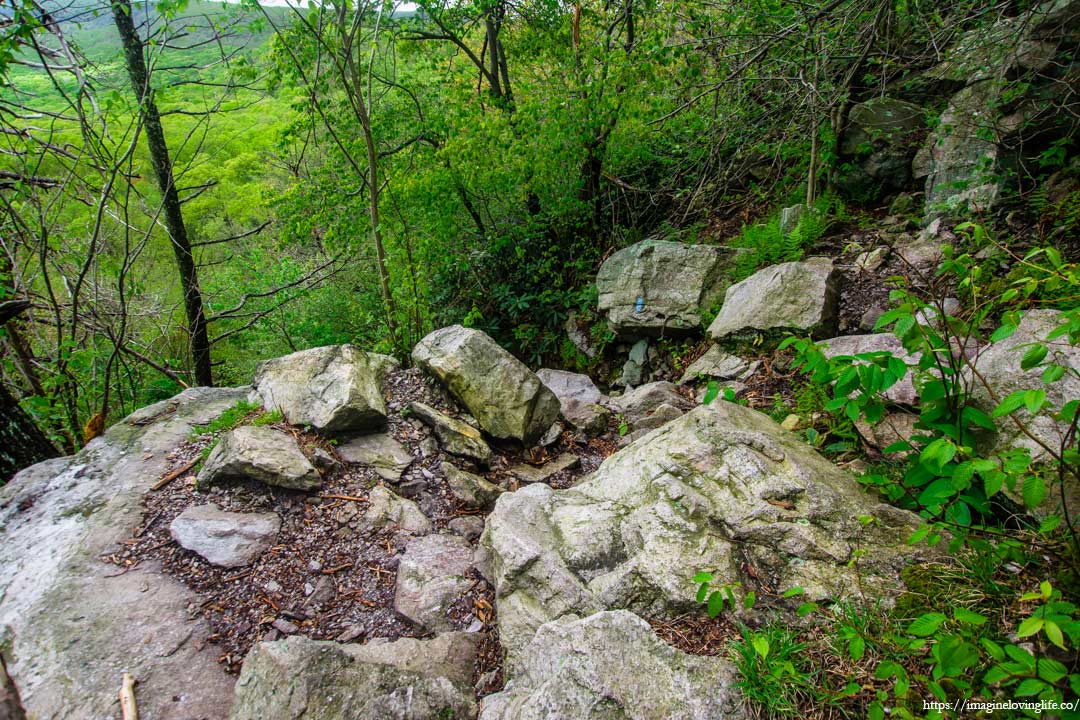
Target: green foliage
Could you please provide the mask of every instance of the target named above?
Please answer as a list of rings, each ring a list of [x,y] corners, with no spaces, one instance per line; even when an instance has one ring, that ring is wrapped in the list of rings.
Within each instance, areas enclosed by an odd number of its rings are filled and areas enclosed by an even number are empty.
[[[798,640],[798,631],[778,623],[768,625],[757,631],[742,626],[740,640],[734,642],[731,647],[733,658],[741,676],[738,686],[751,706],[760,709],[767,718],[803,718],[806,707],[820,707],[823,697],[820,680],[806,652],[808,645]]]
[[[697,602],[705,604],[709,616],[714,618],[721,614],[726,606],[732,613],[740,606],[745,609],[752,609],[755,603],[756,597],[754,592],[741,592],[742,585],[738,582],[722,585],[710,591],[711,584],[715,581],[713,575],[707,572],[699,572],[693,577],[693,582],[699,584],[697,595]]]
[[[252,415],[261,409],[261,404],[247,401],[242,399],[209,422],[203,425],[192,426],[191,435],[193,439],[203,435],[224,433],[246,422]],[[268,417],[267,414],[260,417]]]
[[[804,211],[797,224],[786,235],[781,232],[779,213],[770,216],[765,222],[752,225],[744,226],[739,236],[730,241],[731,246],[743,250],[737,255],[733,276],[733,281],[740,281],[763,267],[781,262],[796,261],[802,258],[804,251],[810,248],[836,223],[846,219],[846,209],[841,200],[835,195],[828,194],[818,198],[808,211]]]

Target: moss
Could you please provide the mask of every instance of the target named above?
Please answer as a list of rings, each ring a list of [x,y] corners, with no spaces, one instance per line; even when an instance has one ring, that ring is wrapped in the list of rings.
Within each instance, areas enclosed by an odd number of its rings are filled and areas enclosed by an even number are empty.
[[[934,610],[940,604],[934,602],[935,595],[939,597],[936,586],[936,579],[939,573],[931,566],[914,564],[906,567],[901,571],[900,576],[906,591],[899,595],[896,601],[894,614],[898,617],[915,617]]]

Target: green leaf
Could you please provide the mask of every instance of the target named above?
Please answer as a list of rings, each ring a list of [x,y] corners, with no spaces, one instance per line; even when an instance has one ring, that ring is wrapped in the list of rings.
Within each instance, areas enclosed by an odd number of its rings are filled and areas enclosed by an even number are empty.
[[[1046,345],[1039,343],[1031,346],[1024,354],[1021,361],[1021,369],[1027,370],[1040,364],[1045,358],[1049,350]]]
[[[1044,480],[1039,476],[1033,474],[1025,476],[1022,486],[1022,496],[1026,507],[1030,509],[1036,508],[1045,500],[1047,492]]]
[[[724,603],[724,597],[719,591],[715,591],[708,597],[707,612],[710,617],[715,618],[723,611]]]
[[[702,583],[699,587],[696,595],[698,603],[704,603],[708,595],[709,587],[708,583]]]
[[[1017,629],[1017,636],[1022,638],[1036,634],[1043,628],[1044,622],[1043,618],[1032,616],[1023,621]]]
[[[713,380],[708,383],[706,391],[702,401],[704,405],[709,405],[717,398],[720,392],[719,382]]]
[[[1033,389],[1025,392],[1024,397],[1024,403],[1029,412],[1035,414],[1045,404],[1046,398],[1046,391],[1042,389]]]
[[[692,583],[708,583],[713,580],[713,576],[711,573],[702,571],[697,573],[692,579]]]
[[[1058,661],[1048,657],[1041,657],[1037,663],[1039,677],[1050,683],[1056,683],[1068,674],[1066,667]]]
[[[861,660],[865,652],[866,647],[865,640],[861,637],[857,636],[852,638],[848,645],[848,650],[849,656],[853,661],[857,662]]]
[[[785,598],[789,598],[794,597],[798,595],[804,594],[805,590],[801,587],[796,586],[784,591],[783,596]]]
[[[980,643],[990,656],[997,662],[1003,662],[1006,657],[1005,653],[1001,646],[991,640],[985,638],[981,638]]]
[[[938,438],[926,446],[920,454],[920,461],[939,471],[950,461],[955,457],[957,450],[956,446],[947,438]]]
[[[769,642],[765,637],[758,635],[753,637],[752,642],[753,647],[756,653],[763,659],[767,658],[770,650]]]
[[[1046,633],[1048,639],[1055,645],[1064,650],[1067,649],[1064,640],[1062,631],[1059,625],[1053,620],[1045,620],[1043,631]]]
[[[1027,678],[1020,683],[1013,692],[1018,697],[1028,697],[1036,695],[1042,691],[1046,686],[1043,681],[1033,678]]]
[[[980,626],[986,623],[988,619],[984,616],[962,607],[956,607],[953,612],[954,618],[959,622],[966,624]]]
[[[1066,370],[1063,366],[1057,365],[1047,365],[1043,371],[1042,376],[1043,383],[1050,384],[1056,382],[1064,376]]]
[[[1018,409],[1024,404],[1026,391],[1019,390],[1012,393],[999,403],[992,412],[992,416],[996,418],[1008,415]]]
[[[935,633],[947,619],[945,615],[940,613],[933,612],[927,613],[914,620],[909,626],[907,632],[912,635],[920,637],[925,637]]]
[[[745,595],[743,602],[743,607],[746,609],[751,609],[754,607],[756,600],[756,596],[755,592],[751,591]]]

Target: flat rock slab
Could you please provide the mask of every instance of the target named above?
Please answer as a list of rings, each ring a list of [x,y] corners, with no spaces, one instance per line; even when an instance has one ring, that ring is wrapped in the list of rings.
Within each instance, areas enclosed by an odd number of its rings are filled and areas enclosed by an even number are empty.
[[[386,408],[382,393],[382,380],[388,370],[396,366],[396,361],[385,355],[363,352],[350,345],[335,345],[304,350],[282,357],[261,362],[256,370],[252,385],[266,408],[279,410],[290,424],[311,427],[319,431],[333,433],[378,428],[385,424]]]
[[[393,642],[350,644],[311,640],[301,636],[257,644],[245,658],[229,716],[230,720],[324,720],[360,720],[466,718],[476,717],[477,708],[471,685],[477,645],[477,635],[453,631],[424,641],[405,637]]]
[[[654,335],[696,331],[701,327],[701,311],[717,300],[722,289],[722,273],[728,253],[721,248],[705,245],[691,245],[675,242],[647,239],[612,254],[601,266],[596,277],[599,310],[607,315],[608,323],[613,332],[621,336]]]
[[[499,486],[494,484],[479,476],[460,469],[448,462],[443,462],[441,468],[451,492],[457,499],[469,506],[484,509],[491,509],[498,497],[505,491]]]
[[[431,428],[443,449],[450,454],[473,460],[485,467],[489,465],[492,457],[491,448],[484,440],[480,431],[465,422],[449,416],[421,402],[413,402],[408,405],[410,412]]]
[[[711,345],[703,355],[692,363],[685,371],[679,383],[681,385],[702,378],[712,378],[725,380],[734,379],[741,379],[751,366],[750,361],[733,354],[725,352],[717,345]]]
[[[471,588],[474,582],[468,576],[473,564],[473,548],[468,541],[458,535],[434,534],[410,540],[399,562],[394,603],[395,610],[404,617],[431,631],[450,630],[447,614],[451,606]]]
[[[556,474],[565,470],[576,468],[580,465],[580,458],[570,453],[563,453],[539,467],[523,463],[515,465],[510,468],[511,474],[523,483],[546,483]]]
[[[636,428],[659,410],[663,406],[676,409],[680,415],[691,406],[689,402],[672,383],[665,381],[658,381],[638,387],[615,399],[615,403],[623,415],[623,419]],[[665,410],[667,420],[671,420],[670,411]]]
[[[0,620],[7,668],[29,717],[54,720],[84,720],[118,717],[117,692],[124,669],[136,677],[139,708],[143,717],[164,720],[224,717],[231,699],[234,680],[222,671],[215,646],[206,642],[211,629],[200,615],[188,612],[204,600],[148,562],[122,572],[99,559],[115,550],[142,518],[142,497],[152,483],[172,469],[166,455],[187,440],[193,426],[208,423],[248,394],[249,388],[192,388],[173,398],[142,409],[106,431],[73,457],[45,462],[22,471],[0,491]]]
[[[319,473],[303,453],[292,435],[270,427],[249,425],[236,428],[222,435],[217,444],[211,452],[197,478],[200,485],[207,486],[226,479],[249,478],[266,484],[290,489],[307,490],[318,488],[322,481]]]
[[[337,450],[344,461],[371,466],[379,476],[386,480],[393,482],[399,480],[402,474],[412,463],[414,458],[407,448],[387,433],[376,433],[353,438],[338,446]]]
[[[377,486],[368,493],[369,507],[361,514],[361,522],[366,529],[380,529],[393,525],[414,535],[422,535],[431,532],[433,527],[431,522],[413,501],[399,496],[383,486]]]
[[[437,377],[477,420],[483,430],[497,438],[518,440],[528,445],[535,443],[556,420],[559,412],[559,401],[530,369],[481,331],[457,325],[435,330],[414,346],[412,356],[417,365]]]
[[[839,272],[830,258],[812,258],[801,262],[789,262],[765,268],[727,290],[720,312],[708,329],[708,335],[714,339],[739,338],[772,331],[793,330],[811,334],[816,337],[828,337],[836,334]]]
[[[521,665],[509,674],[505,690],[485,698],[480,720],[607,720],[614,717],[638,720],[720,720],[743,717],[737,683],[740,678],[734,665],[725,658],[687,655],[660,640],[646,621],[627,611],[607,611],[581,619],[570,616],[542,625],[525,649]]]
[[[209,504],[189,507],[176,517],[170,525],[171,536],[182,547],[199,555],[211,564],[222,567],[238,567],[247,565],[272,546],[281,526],[281,519],[276,513],[248,513],[226,512],[216,505]]]

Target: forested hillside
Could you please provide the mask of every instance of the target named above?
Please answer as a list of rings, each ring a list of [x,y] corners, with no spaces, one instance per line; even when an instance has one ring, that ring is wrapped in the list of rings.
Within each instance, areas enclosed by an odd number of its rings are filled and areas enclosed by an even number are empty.
[[[102,447],[164,461],[152,491],[196,474],[180,495],[146,495],[140,529],[107,561],[134,568],[145,560],[213,604],[203,612],[226,671],[236,673],[249,649],[252,688],[276,684],[263,631],[349,644],[358,637],[424,638],[482,624],[476,673],[461,697],[430,707],[489,718],[605,717],[600,655],[569,691],[533,658],[569,650],[578,634],[657,666],[656,697],[615,696],[616,717],[943,717],[927,700],[1074,702],[1080,689],[1077,520],[1080,476],[1080,3],[1070,0],[839,0],[657,3],[652,0],[419,0],[416,4],[339,0],[285,7],[178,0],[0,0],[0,475],[69,455],[135,494]],[[286,598],[346,561],[399,579],[387,589],[337,588],[356,608],[283,614],[281,596],[266,592],[274,617],[212,560],[205,573],[162,530],[221,476],[277,485],[272,494],[215,497],[227,511],[255,511],[305,553],[339,551],[341,562],[265,560]],[[320,515],[279,488],[362,507],[363,542],[322,529]],[[464,556],[469,583],[431,619],[432,567]],[[58,483],[67,471],[46,463],[26,471],[0,510],[39,512],[26,482]],[[238,691],[231,717],[262,717],[262,691]],[[347,451],[353,433],[386,427],[389,440]],[[61,516],[102,514],[91,490]],[[660,687],[685,688],[686,708],[666,705]]]

